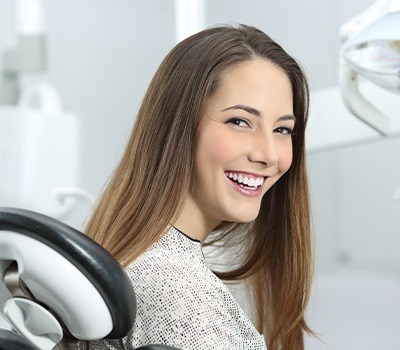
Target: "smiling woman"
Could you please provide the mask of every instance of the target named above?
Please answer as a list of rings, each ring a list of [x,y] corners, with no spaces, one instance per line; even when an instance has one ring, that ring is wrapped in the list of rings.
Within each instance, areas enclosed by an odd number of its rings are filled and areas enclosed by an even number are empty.
[[[125,267],[135,287],[138,303],[137,323],[127,338],[93,343],[91,349],[120,349],[136,347],[148,343],[159,343],[187,349],[260,349],[283,350],[304,349],[303,334],[310,331],[303,317],[309,296],[312,271],[309,205],[304,146],[304,138],[308,109],[308,90],[306,80],[300,67],[278,44],[256,28],[241,25],[236,28],[227,26],[211,28],[198,33],[178,44],[165,58],[152,81],[139,111],[133,131],[120,163],[109,183],[87,227],[87,233],[112,253]],[[212,273],[205,262],[201,246],[218,242],[221,249],[236,242],[241,248],[240,264],[230,271]],[[243,280],[249,286],[257,321],[256,328],[222,282]]]
[[[239,223],[251,222],[258,216],[263,196],[272,186],[289,168],[292,161],[292,142],[291,133],[294,128],[294,117],[288,118],[282,116],[293,115],[292,89],[289,79],[284,71],[273,63],[261,58],[255,58],[229,68],[221,75],[219,89],[208,98],[197,130],[194,160],[195,169],[194,176],[195,185],[191,193],[187,194],[183,208],[174,224],[188,234],[203,242],[210,232],[223,221]]]

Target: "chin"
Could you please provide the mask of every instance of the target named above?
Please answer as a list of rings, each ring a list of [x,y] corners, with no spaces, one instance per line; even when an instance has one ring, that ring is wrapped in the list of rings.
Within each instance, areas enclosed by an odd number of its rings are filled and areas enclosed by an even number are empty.
[[[229,221],[239,223],[248,223],[254,221],[257,217],[259,213],[259,210],[256,210],[252,211],[248,211],[240,213],[234,213],[236,214],[231,216]]]

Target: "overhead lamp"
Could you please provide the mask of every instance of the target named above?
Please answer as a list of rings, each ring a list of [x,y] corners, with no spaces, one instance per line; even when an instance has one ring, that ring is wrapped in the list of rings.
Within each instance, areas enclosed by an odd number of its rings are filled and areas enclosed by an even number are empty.
[[[390,135],[390,120],[380,110],[361,93],[359,88],[360,76],[378,86],[395,93],[400,94],[400,0],[379,0],[363,13],[341,27],[340,35],[342,42],[340,62],[340,84],[342,96],[345,104],[354,115],[374,129],[381,135]]]

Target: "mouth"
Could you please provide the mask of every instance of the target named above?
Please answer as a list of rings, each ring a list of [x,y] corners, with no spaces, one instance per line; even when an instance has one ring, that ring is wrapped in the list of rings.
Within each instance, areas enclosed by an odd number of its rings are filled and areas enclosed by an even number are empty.
[[[265,180],[265,177],[261,176],[252,175],[245,173],[235,172],[227,171],[229,172],[225,172],[225,174],[229,180],[235,184],[236,185],[244,189],[245,190],[255,191],[259,190],[262,186]]]

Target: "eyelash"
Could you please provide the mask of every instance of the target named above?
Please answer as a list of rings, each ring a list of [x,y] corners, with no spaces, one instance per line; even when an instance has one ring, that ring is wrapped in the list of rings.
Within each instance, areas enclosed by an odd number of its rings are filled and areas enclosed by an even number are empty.
[[[229,123],[241,128],[248,127],[250,127],[250,123],[244,119],[235,117],[228,120],[226,123]],[[279,133],[283,135],[293,136],[295,133],[293,129],[289,127],[280,127],[274,130],[274,131]],[[246,126],[242,126],[239,124],[244,123],[246,124]]]
[[[245,126],[241,126],[240,123],[244,123],[246,124],[246,127],[250,127],[250,123],[247,121],[241,118],[234,117],[236,118],[232,118],[227,121],[227,123],[230,123],[236,126],[241,128],[245,127]]]
[[[286,127],[278,127],[280,128],[275,129],[276,132],[277,130],[280,134],[285,135],[291,136],[295,135],[295,133],[292,128]]]

